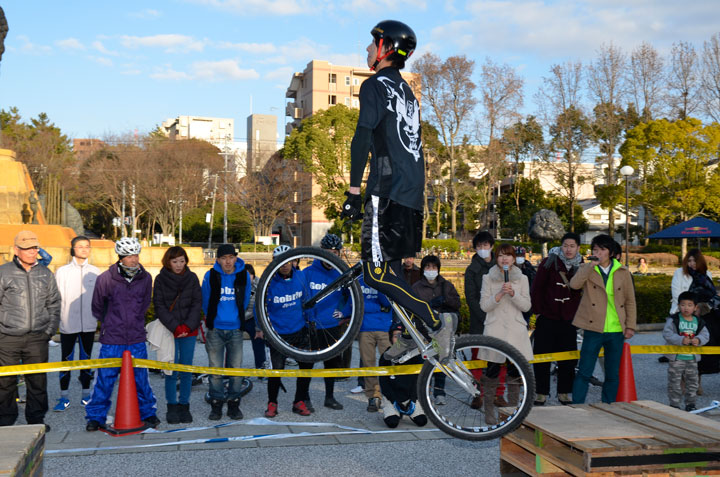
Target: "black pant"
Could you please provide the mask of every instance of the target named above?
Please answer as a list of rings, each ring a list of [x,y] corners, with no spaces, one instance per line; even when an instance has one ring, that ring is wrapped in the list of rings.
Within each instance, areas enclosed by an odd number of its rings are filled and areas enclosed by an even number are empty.
[[[500,363],[488,362],[487,368],[485,373],[488,378],[498,378],[500,374],[502,364]],[[507,366],[507,376],[514,377],[519,377],[519,371],[515,365],[509,364]]]
[[[429,328],[434,330],[440,328],[440,322],[435,316],[429,304],[417,297],[403,277],[401,267],[402,267],[401,260],[396,260],[389,262],[377,262],[363,261],[363,278],[366,285],[375,289],[384,294],[389,298],[422,320]]]
[[[309,387],[311,378],[297,378],[297,382],[294,403],[307,400],[309,397]],[[298,332],[290,335],[281,335],[282,339],[292,345],[302,347],[303,344],[307,343],[307,330],[303,329]],[[281,378],[277,377],[270,377],[268,380],[268,401],[277,404],[278,395],[281,383]],[[273,369],[285,369],[285,359],[287,358],[278,351],[271,347],[270,352],[270,356]],[[313,363],[298,362],[299,369],[312,369]]]
[[[318,330],[311,334],[310,339],[311,347],[317,349],[323,349],[328,347],[339,339],[343,331],[342,326],[335,327]],[[343,368],[343,353],[323,362],[325,369]],[[331,398],[334,396],[334,383],[336,378],[332,377],[324,377],[325,389],[325,398]],[[310,362],[311,369],[315,365]],[[307,378],[308,382],[312,378]]]
[[[72,334],[60,334],[62,361],[70,361],[74,360],[74,351],[75,343],[79,341],[78,360],[90,359],[94,342],[94,332],[81,332]],[[93,378],[93,369],[81,369],[79,378],[83,389],[89,389],[91,383]],[[71,376],[71,370],[60,372],[60,389],[64,391],[68,390]]]
[[[577,329],[569,322],[561,320],[555,320],[539,315],[536,321],[536,328],[534,334],[534,345],[533,350],[534,354],[542,354],[577,350]],[[557,361],[558,369],[557,394],[571,394],[575,376],[575,368],[578,360]],[[536,394],[550,395],[550,362],[538,363],[533,365],[536,383]]]
[[[24,364],[48,363],[48,344],[49,336],[41,330],[17,336],[0,333],[0,366],[8,366]],[[26,399],[25,416],[28,424],[42,424],[48,408],[47,383],[47,377],[45,373],[25,374],[26,391],[27,395]],[[0,426],[6,426],[13,425],[18,418],[17,393],[17,375],[0,377]]]

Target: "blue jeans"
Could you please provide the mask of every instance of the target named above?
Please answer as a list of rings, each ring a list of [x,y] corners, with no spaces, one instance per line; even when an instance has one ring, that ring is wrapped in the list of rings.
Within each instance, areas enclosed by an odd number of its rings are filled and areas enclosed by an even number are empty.
[[[206,335],[206,349],[208,356],[209,367],[227,368],[242,368],[243,354],[243,331],[239,329],[227,330],[214,329],[209,329]],[[209,379],[209,391],[211,399],[216,400],[224,401],[226,398],[224,391],[223,378],[221,375],[211,375]],[[227,400],[233,400],[240,399],[240,395],[242,380],[242,376],[230,376],[230,388],[227,396]]]
[[[604,348],[605,365],[604,369],[605,377],[602,389],[601,400],[605,403],[612,403],[616,401],[619,384],[619,370],[624,341],[623,332],[601,333],[585,330],[578,366],[578,371],[573,382],[572,395],[573,404],[581,404],[585,402],[589,384],[601,348]]]
[[[188,404],[191,392],[192,382],[192,373],[175,371],[170,375],[165,375],[165,389],[166,399],[168,404],[178,404],[178,394],[177,387],[178,373],[180,378],[179,401],[180,404]],[[175,338],[175,364],[191,365],[193,360],[197,336],[187,336],[182,338]]]

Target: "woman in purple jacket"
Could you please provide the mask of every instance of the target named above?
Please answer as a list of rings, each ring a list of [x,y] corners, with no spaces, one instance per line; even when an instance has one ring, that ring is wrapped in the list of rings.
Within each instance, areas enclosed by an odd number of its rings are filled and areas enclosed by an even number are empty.
[[[115,243],[115,251],[120,259],[99,276],[96,282],[92,302],[92,313],[101,323],[99,359],[120,358],[125,350],[129,350],[134,358],[147,359],[145,320],[145,314],[151,302],[152,280],[150,274],[139,264],[140,245],[136,238],[123,237]],[[86,431],[96,431],[105,425],[107,413],[110,408],[113,389],[120,370],[119,368],[101,368],[96,370],[95,384],[90,402],[86,406]],[[160,422],[156,415],[156,401],[149,383],[147,368],[135,368],[134,372],[141,419],[150,427],[156,427]]]

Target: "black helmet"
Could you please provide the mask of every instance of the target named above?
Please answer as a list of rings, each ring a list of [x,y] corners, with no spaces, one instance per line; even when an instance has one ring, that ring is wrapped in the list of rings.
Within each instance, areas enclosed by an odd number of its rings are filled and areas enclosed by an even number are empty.
[[[413,30],[407,25],[401,22],[392,20],[385,20],[377,24],[371,31],[373,37],[378,48],[378,56],[372,69],[374,69],[381,60],[388,57],[392,60],[399,61],[403,63],[411,56],[415,49],[417,44],[416,36]],[[388,52],[385,56],[380,56],[384,44],[390,44],[392,48]]]
[[[343,247],[343,243],[341,238],[334,234],[328,233],[322,238],[321,243],[321,248],[326,249],[330,249],[341,250]]]

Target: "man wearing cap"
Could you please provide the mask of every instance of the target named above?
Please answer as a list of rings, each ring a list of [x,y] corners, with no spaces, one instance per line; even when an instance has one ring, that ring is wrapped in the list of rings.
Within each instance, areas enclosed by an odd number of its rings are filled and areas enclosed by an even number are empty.
[[[238,257],[233,244],[223,244],[218,247],[214,266],[205,274],[202,286],[202,304],[208,331],[206,335],[206,348],[209,366],[223,368],[241,368],[243,355],[243,322],[250,299],[252,283],[244,261]],[[242,419],[243,415],[239,408],[240,404],[242,376],[231,376],[227,396],[225,393],[222,375],[210,375],[209,386],[211,412],[208,418],[212,420],[219,420],[222,416],[223,403],[227,400],[227,416],[235,420]]]
[[[147,359],[145,316],[151,300],[152,278],[139,262],[140,244],[136,238],[124,237],[115,242],[115,251],[119,258],[117,262],[113,264],[96,279],[91,306],[92,314],[101,322],[99,359],[114,358],[121,358],[125,350],[129,350],[135,359]],[[111,395],[121,368],[101,368],[96,371],[95,383],[90,401],[86,406],[86,430],[90,432],[95,431],[106,424],[107,414],[111,406]],[[156,400],[149,382],[147,369],[135,367],[134,374],[139,406],[140,417],[148,427],[156,427],[160,422],[156,415]]]
[[[12,261],[0,266],[0,366],[9,366],[23,364],[44,363],[48,361],[48,340],[56,331],[60,318],[61,298],[53,274],[37,260],[40,244],[36,235],[31,231],[23,230],[14,239],[14,257]],[[26,374],[27,397],[25,416],[28,424],[44,424],[44,418],[48,409],[47,382],[46,373]],[[0,380],[0,426],[13,425],[18,417],[16,376],[2,376]]]

